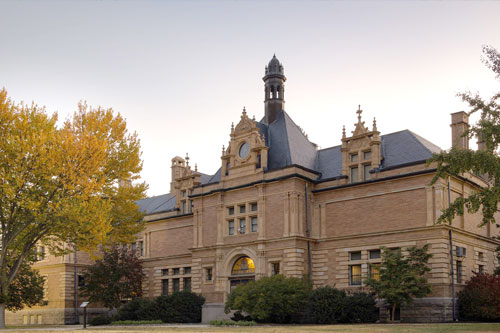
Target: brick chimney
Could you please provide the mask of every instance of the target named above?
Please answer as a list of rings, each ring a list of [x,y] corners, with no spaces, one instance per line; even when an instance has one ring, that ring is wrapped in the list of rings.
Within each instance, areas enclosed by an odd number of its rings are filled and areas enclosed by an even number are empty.
[[[451,117],[452,141],[452,146],[458,149],[469,149],[469,140],[467,136],[463,136],[464,132],[469,128],[469,119],[468,115],[463,111],[459,112],[453,113],[452,112]]]

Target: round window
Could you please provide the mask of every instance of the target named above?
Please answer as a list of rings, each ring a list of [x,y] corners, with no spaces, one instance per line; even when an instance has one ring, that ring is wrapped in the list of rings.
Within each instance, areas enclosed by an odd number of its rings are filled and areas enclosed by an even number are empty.
[[[239,152],[239,157],[243,159],[247,157],[249,154],[250,150],[250,146],[248,142],[244,142],[240,147]]]

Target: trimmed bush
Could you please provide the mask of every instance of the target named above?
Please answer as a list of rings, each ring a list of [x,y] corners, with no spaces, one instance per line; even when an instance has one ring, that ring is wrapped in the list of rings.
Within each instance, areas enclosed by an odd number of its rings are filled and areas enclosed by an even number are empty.
[[[108,325],[112,323],[111,318],[105,315],[99,315],[89,319],[88,324],[89,322],[89,325],[93,326]]]
[[[376,322],[379,318],[379,310],[376,306],[376,303],[373,296],[369,294],[362,292],[358,292],[348,296],[347,301],[346,318],[348,323],[371,323]]]
[[[464,289],[458,293],[458,302],[459,318],[462,320],[477,321],[500,321],[500,276],[496,276],[488,274],[477,274],[467,281]]]
[[[327,286],[314,289],[310,295],[307,310],[307,322],[318,324],[331,324],[348,322],[347,317],[348,297],[345,291]]]
[[[160,296],[152,300],[138,298],[122,306],[118,311],[117,320],[122,321],[149,321],[160,320],[165,323],[194,323],[201,322],[201,308],[205,301],[204,297],[198,295],[187,291],[179,291],[167,296]]]
[[[245,285],[241,285],[233,289],[229,295],[225,308],[227,314],[231,310],[235,310],[248,313],[251,318],[259,322],[276,323],[287,323],[291,321],[293,317],[301,311],[307,303],[307,299],[310,288],[310,284],[303,279],[293,278],[288,278],[281,275],[277,275],[270,277],[263,277],[257,281],[253,281]]]

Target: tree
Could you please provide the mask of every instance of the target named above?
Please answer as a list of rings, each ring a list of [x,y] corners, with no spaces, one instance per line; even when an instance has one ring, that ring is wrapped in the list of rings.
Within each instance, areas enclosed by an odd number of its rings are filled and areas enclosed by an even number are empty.
[[[306,280],[292,277],[288,278],[281,275],[276,275],[271,277],[263,277],[257,281],[253,281],[245,285],[239,286],[232,290],[228,297],[225,306],[225,311],[235,310],[248,313],[254,319],[261,322],[282,323],[287,323],[291,321],[293,315],[297,314],[306,304],[310,285]]]
[[[439,218],[438,223],[450,222],[454,216],[464,214],[465,208],[470,213],[476,213],[481,209],[483,219],[481,224],[496,223],[495,215],[498,211],[498,203],[500,199],[500,158],[499,154],[500,134],[500,92],[496,93],[487,101],[480,97],[478,93],[463,92],[459,94],[462,100],[468,104],[470,108],[469,115],[480,113],[480,120],[463,134],[470,139],[476,137],[484,143],[484,148],[476,151],[453,148],[448,152],[433,155],[427,163],[437,162],[437,171],[432,181],[432,185],[440,178],[445,178],[449,176],[459,176],[465,173],[471,173],[477,175],[483,175],[487,181],[487,186],[478,189],[467,197],[459,197],[447,208]],[[484,55],[483,62],[496,74],[496,78],[500,80],[500,53],[494,48],[490,46],[483,46]]]
[[[142,270],[142,266],[135,252],[129,249],[125,246],[114,246],[104,253],[103,258],[98,260],[92,265],[87,268],[83,275],[84,284],[80,289],[82,292],[82,296],[87,297],[90,302],[101,302],[105,307],[112,308],[118,308],[121,304],[121,300],[134,298],[142,296],[142,282],[145,276]]]
[[[408,255],[405,259],[402,253],[401,249],[383,249],[382,260],[380,267],[379,280],[372,277],[365,280],[366,285],[372,289],[375,293],[389,305],[392,310],[390,320],[393,321],[396,308],[402,305],[407,305],[412,303],[414,297],[423,297],[430,293],[431,289],[424,274],[431,270],[427,265],[428,261],[432,256],[428,251],[428,243],[421,248],[415,247],[407,247]]]
[[[135,201],[143,197],[147,186],[143,183],[135,183],[143,166],[140,157],[140,144],[136,134],[127,133],[125,120],[110,109],[88,107],[86,103],[80,103],[72,118],[57,127],[57,114],[48,115],[44,108],[35,105],[15,104],[7,96],[7,92],[3,88],[0,92],[0,329],[5,326],[5,308],[8,303],[9,290],[19,271],[36,244],[41,243],[54,254],[62,254],[74,250],[75,245],[81,250],[91,251],[101,244],[109,244],[113,242],[128,242],[143,226],[142,218]]]
[[[500,275],[492,275],[485,273],[479,273],[481,274],[476,274],[468,281],[467,281],[465,286],[458,294],[458,303],[459,315],[462,320],[475,321],[500,321]]]
[[[21,266],[16,276],[9,287],[9,292],[6,303],[6,307],[8,310],[15,311],[23,309],[25,305],[29,307],[36,305],[45,305],[47,301],[44,301],[44,288],[45,278],[39,274],[38,270],[34,269],[25,261]]]

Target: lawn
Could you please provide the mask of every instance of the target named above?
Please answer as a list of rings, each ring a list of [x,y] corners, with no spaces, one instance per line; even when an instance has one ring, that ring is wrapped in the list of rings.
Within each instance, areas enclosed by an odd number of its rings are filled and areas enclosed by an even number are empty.
[[[500,323],[458,323],[454,324],[382,324],[360,325],[317,325],[313,326],[293,325],[283,325],[243,327],[215,327],[203,325],[164,325],[142,326],[123,326],[119,327],[115,326],[89,327],[85,332],[91,333],[110,332],[124,332],[128,333],[137,332],[139,333],[150,332],[158,333],[169,332],[233,332],[244,333],[249,332],[253,333],[260,332],[278,333],[295,332],[363,332],[394,333],[413,332],[417,333],[438,332],[500,332]],[[82,332],[81,328],[76,329],[75,325],[64,327],[40,327],[28,329],[13,328],[7,331],[14,332],[42,332],[46,333],[73,332]]]

